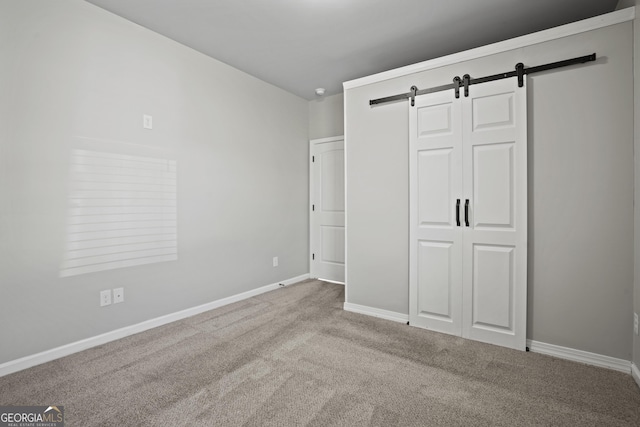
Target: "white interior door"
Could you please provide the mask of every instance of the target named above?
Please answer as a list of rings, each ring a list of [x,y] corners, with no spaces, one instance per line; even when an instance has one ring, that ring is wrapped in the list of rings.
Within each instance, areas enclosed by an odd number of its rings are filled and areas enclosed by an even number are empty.
[[[469,97],[463,101],[464,142],[463,149],[465,201],[469,200],[469,225],[464,231],[463,282],[463,337],[522,350],[526,349],[527,209],[527,156],[526,87],[519,88],[515,77],[472,86]]]
[[[410,325],[461,336],[462,318],[462,229],[459,223],[462,193],[462,114],[460,102],[454,98],[453,90],[416,97],[416,105],[410,111],[410,311]]]
[[[411,325],[513,348],[524,350],[526,343],[527,189],[526,89],[517,87],[517,79],[505,79],[472,86],[469,97],[455,98],[453,90],[416,97],[416,106],[410,109],[410,299],[409,319]]]
[[[310,186],[311,202],[310,235],[311,252],[310,271],[311,277],[344,283],[345,279],[345,190],[344,137],[337,137],[311,141]]]

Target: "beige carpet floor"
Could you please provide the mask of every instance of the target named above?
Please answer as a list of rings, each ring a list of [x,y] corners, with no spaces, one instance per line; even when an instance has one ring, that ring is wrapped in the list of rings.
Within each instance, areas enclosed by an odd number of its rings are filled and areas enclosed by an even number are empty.
[[[640,426],[640,390],[630,375],[532,353],[520,352],[431,332],[388,321],[343,311],[344,289],[341,285],[310,281],[300,283],[0,378],[0,405],[65,405],[66,426],[252,426],[256,425],[293,426]]]

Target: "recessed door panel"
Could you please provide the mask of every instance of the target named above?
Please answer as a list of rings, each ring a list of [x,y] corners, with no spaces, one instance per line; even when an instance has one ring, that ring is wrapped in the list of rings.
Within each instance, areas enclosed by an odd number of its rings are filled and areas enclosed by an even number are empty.
[[[418,279],[419,283],[418,292],[418,312],[419,316],[431,317],[450,322],[452,321],[451,296],[453,286],[451,270],[453,253],[452,248],[453,242],[438,242],[420,241],[418,251]]]
[[[318,159],[321,169],[321,199],[319,205],[323,212],[344,212],[345,201],[344,184],[344,149],[339,147],[319,154]]]
[[[514,260],[515,247],[497,246],[473,245],[473,281],[472,285],[473,301],[472,327],[513,334],[514,296],[515,271]]]
[[[321,261],[340,264],[344,265],[345,257],[345,231],[344,227],[330,226],[321,226],[321,245],[322,243]]]
[[[505,93],[475,97],[472,100],[472,106],[473,114],[472,119],[473,131],[494,130],[499,128],[514,127],[514,93]]]
[[[423,150],[418,153],[418,181],[417,185],[418,189],[419,206],[418,219],[420,227],[447,226],[452,226],[452,213],[453,203],[451,198],[452,159],[453,150],[449,148],[436,150]]]
[[[477,145],[473,147],[473,223],[476,228],[514,228],[514,143],[510,143],[485,145]]]
[[[443,103],[445,104],[440,104],[418,107],[417,111],[418,125],[417,132],[419,138],[433,136],[448,134],[452,133],[452,107],[450,103]]]

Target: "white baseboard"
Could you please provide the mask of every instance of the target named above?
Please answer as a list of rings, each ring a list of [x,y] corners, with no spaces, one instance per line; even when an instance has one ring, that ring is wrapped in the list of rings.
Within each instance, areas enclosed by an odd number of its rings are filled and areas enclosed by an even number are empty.
[[[225,298],[149,320],[82,340],[18,359],[0,364],[0,377],[44,363],[90,348],[173,322],[180,320],[217,308],[277,289],[283,284],[287,286],[308,279],[310,274],[305,274],[281,281]]]
[[[409,320],[409,316],[406,314],[399,313],[381,309],[365,306],[345,302],[343,306],[345,311],[368,315],[384,319],[401,323],[407,323]]]
[[[531,340],[527,340],[527,345],[531,352],[539,353],[586,364],[610,369],[630,374],[632,369],[630,361],[570,348],[549,344]]]
[[[634,364],[636,363],[631,363],[631,372],[634,379],[639,388],[640,386],[640,371],[636,365]]]
[[[539,353],[586,364],[610,369],[634,375],[633,376],[640,387],[640,372],[637,367],[626,360],[584,351],[540,342],[531,340],[527,340],[527,345],[531,352]],[[409,316],[405,314],[345,302],[343,310],[377,317],[396,322],[405,323],[409,320]]]
[[[317,280],[334,284],[345,285],[345,283],[343,282],[332,280],[321,278],[317,278]]]

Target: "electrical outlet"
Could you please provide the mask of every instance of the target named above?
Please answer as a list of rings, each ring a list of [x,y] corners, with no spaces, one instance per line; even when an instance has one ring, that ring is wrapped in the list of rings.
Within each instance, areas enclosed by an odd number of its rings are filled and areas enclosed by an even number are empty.
[[[116,288],[114,289],[113,290],[113,303],[115,304],[120,303],[124,301],[124,288]]]
[[[639,321],[638,314],[636,313],[634,313],[634,332],[637,336],[639,333]]]
[[[279,264],[278,257],[273,257],[273,267],[278,267]]]
[[[151,115],[148,115],[144,114],[143,117],[143,128],[148,129],[152,129],[153,127],[153,119]]]
[[[106,306],[111,304],[111,290],[104,290],[100,292],[100,306]]]

